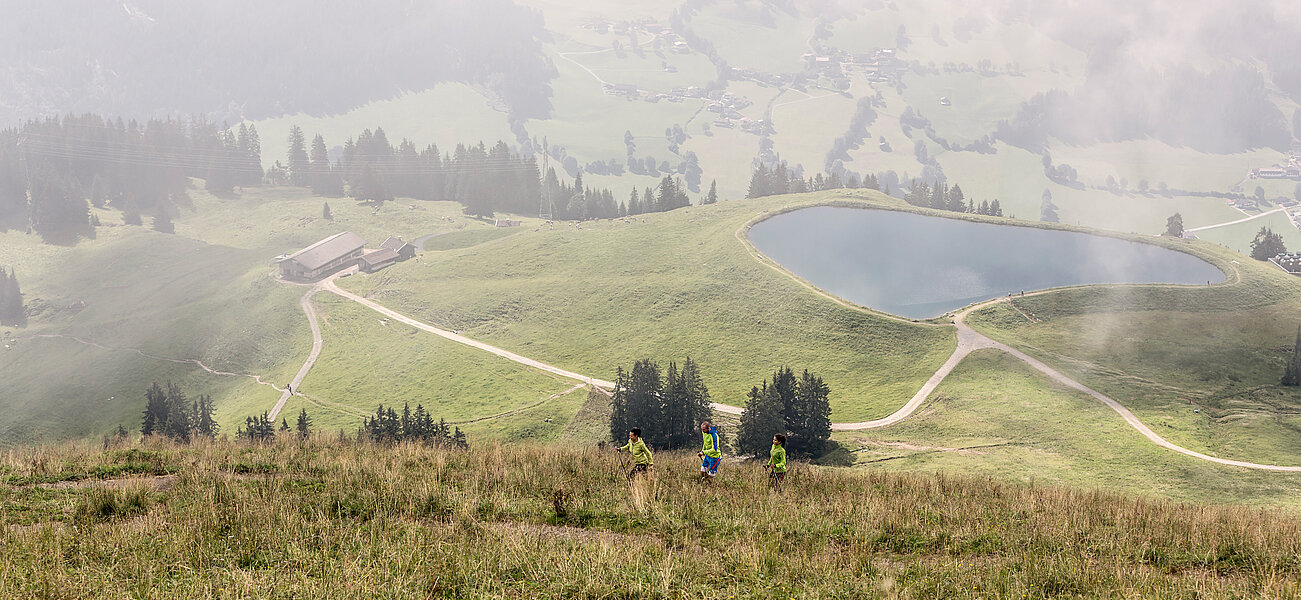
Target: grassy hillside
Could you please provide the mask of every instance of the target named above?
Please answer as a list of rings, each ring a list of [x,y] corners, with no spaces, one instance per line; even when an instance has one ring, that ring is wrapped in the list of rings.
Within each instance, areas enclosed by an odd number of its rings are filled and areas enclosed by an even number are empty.
[[[63,596],[372,598],[824,598],[1293,597],[1300,593],[1301,521],[1292,513],[1154,501],[1132,496],[961,476],[861,472],[794,465],[780,493],[769,491],[759,465],[727,462],[713,488],[699,489],[694,456],[658,453],[655,475],[629,485],[617,455],[590,447],[475,444],[467,451],[348,444],[318,440],[249,447],[221,443],[178,448],[156,443],[102,451],[82,445],[10,452],[0,464],[0,541],[8,568],[0,579],[0,594],[13,597]],[[148,475],[127,480],[97,481],[97,476]]]
[[[853,452],[859,467],[903,473],[961,473],[991,477],[995,480],[1123,491],[1147,497],[1193,502],[1230,502],[1254,506],[1301,508],[1301,474],[1266,472],[1215,465],[1157,447],[1124,422],[1114,412],[1091,397],[1052,383],[1048,378],[1007,354],[983,349],[967,357],[941,385],[917,414],[897,425],[879,430],[839,433],[834,437]],[[1140,414],[1160,435],[1198,448],[1199,439],[1217,437],[1225,444],[1216,448],[1220,456],[1273,458],[1284,464],[1298,464],[1295,453],[1287,454],[1282,448],[1296,437],[1269,425],[1263,416],[1241,424],[1233,433],[1199,432],[1196,439],[1176,435],[1175,426],[1196,430],[1206,427],[1199,423],[1181,423]]]
[[[298,301],[305,290],[273,281],[270,259],[345,229],[361,234],[373,248],[391,234],[410,240],[429,233],[451,232],[433,240],[452,245],[468,245],[503,235],[488,224],[463,217],[454,203],[387,204],[377,211],[346,198],[321,198],[296,188],[248,188],[235,198],[213,198],[197,185],[190,190],[194,206],[177,217],[175,235],[122,225],[117,211],[95,211],[103,223],[94,237],[68,247],[48,245],[18,231],[0,232],[0,264],[16,269],[29,307],[36,311],[25,328],[2,328],[8,347],[0,355],[4,384],[0,394],[0,444],[95,436],[121,425],[138,427],[145,389],[152,380],[177,382],[190,395],[209,394],[216,400],[219,421],[231,433],[245,416],[271,409],[280,393],[254,379],[283,386],[306,358],[312,339]],[[372,410],[375,404],[421,400],[415,396],[393,397],[383,394],[382,381],[375,380],[375,396],[321,386],[356,409]],[[489,415],[535,401],[558,390],[534,396],[527,386],[515,391],[528,397],[499,396]],[[355,427],[356,414],[337,410],[319,416],[326,422]],[[348,339],[335,337],[325,347],[343,357],[353,352]],[[330,202],[334,221],[320,218],[324,202]],[[485,385],[476,394],[495,395],[501,390]],[[489,369],[468,374],[485,380],[495,372]],[[353,367],[342,358],[337,373],[346,374]],[[230,374],[211,374],[193,361]],[[355,317],[374,324],[370,315]]]
[[[1241,273],[1242,284],[1205,287],[1091,287],[1015,299],[1015,306],[1035,318],[1033,322],[1003,303],[972,315],[969,324],[1040,359],[1069,376],[1124,403],[1146,423],[1172,442],[1212,454],[1249,460],[1297,462],[1296,446],[1301,437],[1301,392],[1278,384],[1294,339],[1301,302],[1301,281],[1265,264],[1202,243],[1195,247],[1219,257]]]
[[[953,329],[915,325],[843,307],[806,291],[800,284],[754,260],[734,234],[754,215],[785,204],[832,199],[834,193],[801,197],[743,200],[627,219],[526,229],[518,234],[464,249],[425,254],[420,262],[408,262],[384,271],[383,277],[341,279],[341,284],[403,313],[572,371],[613,380],[615,367],[629,368],[634,360],[650,356],[663,363],[691,356],[703,369],[715,401],[743,406],[746,392],[781,364],[816,371],[832,388],[833,420],[858,420],[886,415],[911,396],[952,351],[957,341]],[[901,204],[875,194],[870,202],[891,206]]]

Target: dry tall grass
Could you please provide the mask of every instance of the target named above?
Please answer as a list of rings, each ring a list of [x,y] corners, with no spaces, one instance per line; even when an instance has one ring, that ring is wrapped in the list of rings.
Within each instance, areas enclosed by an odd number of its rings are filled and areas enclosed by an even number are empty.
[[[220,442],[178,447],[159,441],[105,451],[90,445],[9,450],[0,463],[0,518],[6,525],[0,537],[0,597],[99,598],[376,598],[1052,598],[1059,597],[1272,598],[1301,596],[1301,519],[1291,514],[1232,507],[1183,505],[1098,492],[1002,483],[983,479],[795,467],[781,492],[769,492],[764,472],[755,465],[725,463],[715,486],[700,488],[694,455],[658,454],[655,476],[629,484],[619,456],[590,448],[484,444],[463,452],[407,445],[386,447],[321,439],[256,447]],[[135,485],[89,487],[84,480],[126,474],[155,476]]]

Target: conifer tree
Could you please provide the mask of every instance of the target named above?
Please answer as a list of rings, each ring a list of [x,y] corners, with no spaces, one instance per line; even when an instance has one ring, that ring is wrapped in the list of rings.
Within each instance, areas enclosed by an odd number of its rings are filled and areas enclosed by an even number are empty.
[[[1281,383],[1286,386],[1301,386],[1301,326],[1299,326],[1296,339],[1294,345],[1292,356],[1285,370]]]
[[[1045,189],[1042,194],[1041,209],[1041,214],[1040,221],[1045,222],[1059,222],[1059,217],[1057,211],[1057,207],[1052,201],[1052,195],[1049,189]]]
[[[994,199],[990,204],[989,211],[988,215],[1000,217],[1004,216],[998,199]]]
[[[292,125],[288,137],[289,146],[287,160],[290,184],[296,186],[306,186],[310,184],[312,179],[312,173],[311,162],[307,153],[305,136],[303,130],[296,125]]]
[[[25,310],[20,285],[12,268],[7,272],[0,266],[0,325],[21,326],[25,323]]]
[[[640,427],[643,431],[643,437],[661,444],[664,388],[659,367],[649,359],[636,360],[630,372],[624,372],[620,367],[616,372],[616,384],[612,402],[612,415],[610,423],[611,440],[618,441],[625,439],[629,430],[633,427]]]
[[[1267,226],[1263,225],[1251,243],[1251,257],[1258,260],[1267,260],[1281,253],[1286,252],[1286,248],[1280,234],[1274,232]]]
[[[219,424],[214,420],[215,409],[212,403],[211,397],[207,395],[200,395],[196,400],[192,407],[193,421],[193,429],[196,434],[211,438],[217,434],[220,428]]]
[[[279,431],[286,432],[290,431],[290,427],[288,426],[286,417],[282,417],[282,422]]]
[[[760,163],[754,171],[750,182],[747,194],[747,198],[757,198],[767,196],[772,194],[768,170],[764,164]]]
[[[327,201],[326,203],[323,203],[323,211],[322,215],[323,219],[329,221],[333,221],[333,216]]]
[[[705,204],[713,204],[718,201],[716,185],[716,180],[711,180],[711,184],[709,190],[706,195],[702,203]]]
[[[189,442],[192,429],[192,423],[188,405],[185,395],[178,385],[168,381],[167,386],[166,402],[167,408],[165,425],[162,432],[170,438],[179,442]]]
[[[175,227],[164,205],[160,203],[153,219],[153,230],[164,233],[175,233]]]
[[[300,438],[306,439],[311,433],[311,429],[312,421],[305,408],[302,408],[297,418],[296,430]]]
[[[812,374],[805,369],[796,386],[795,401],[792,406],[792,413],[788,415],[787,424],[791,435],[788,441],[789,449],[792,453],[819,456],[825,452],[826,441],[830,439],[831,431],[829,395],[830,391],[821,378]]]
[[[747,396],[747,401],[742,413],[736,442],[738,451],[741,455],[753,455],[760,456],[769,449],[774,435],[785,433],[786,428],[780,395],[765,382],[762,387],[753,387]]]
[[[142,422],[141,435],[146,436],[162,433],[168,418],[168,408],[166,394],[156,380],[146,391],[146,405]]]

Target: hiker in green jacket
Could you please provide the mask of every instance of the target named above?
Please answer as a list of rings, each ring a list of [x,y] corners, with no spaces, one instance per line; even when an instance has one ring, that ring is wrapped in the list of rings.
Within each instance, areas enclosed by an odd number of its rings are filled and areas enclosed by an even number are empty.
[[[717,430],[706,420],[700,427],[703,439],[702,449],[697,455],[702,458],[701,475],[701,482],[712,482],[717,473],[718,467],[721,461],[721,452]]]
[[[629,442],[624,446],[616,449],[619,451],[627,451],[631,453],[634,463],[633,468],[628,474],[628,479],[631,480],[638,475],[653,470],[653,456],[641,436],[642,432],[640,428],[634,427],[629,430]]]
[[[781,434],[776,434],[773,439],[773,444],[770,450],[770,460],[763,466],[769,473],[769,481],[770,487],[779,489],[787,471],[786,454],[784,447],[786,437]]]

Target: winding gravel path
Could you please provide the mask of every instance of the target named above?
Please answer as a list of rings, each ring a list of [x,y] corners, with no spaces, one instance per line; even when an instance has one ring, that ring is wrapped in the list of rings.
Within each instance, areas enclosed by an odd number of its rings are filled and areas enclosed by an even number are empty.
[[[301,299],[300,304],[309,322],[313,338],[312,349],[306,361],[290,382],[290,386],[282,391],[282,395],[269,413],[269,419],[273,421],[280,413],[290,397],[295,394],[292,390],[297,389],[318,358],[323,346],[323,339],[315,310],[310,301],[311,297],[319,291],[327,284],[332,284],[332,277],[318,284],[305,293]]]
[[[975,331],[965,324],[965,318],[972,312],[1006,300],[998,298],[970,306],[955,315],[952,324],[956,329],[958,344],[949,358],[900,409],[885,417],[871,421],[831,424],[834,431],[850,431],[880,428],[895,424],[914,414],[939,385],[968,354],[979,349],[993,349],[1008,353],[1062,385],[1089,395],[1115,411],[1132,427],[1153,443],[1163,448],[1198,459],[1229,466],[1280,472],[1301,472],[1301,467],[1255,463],[1214,457],[1178,446],[1161,437],[1144,424],[1129,410],[1118,402],[1066,376],[1033,357]],[[326,291],[358,303],[397,321],[455,342],[487,352],[517,363],[589,385],[609,390],[614,388],[614,383],[570,371],[517,354],[408,317],[361,296],[338,287],[335,282],[337,275],[319,282],[306,293],[301,302],[313,330],[313,351],[292,382],[296,387],[314,363],[321,349],[320,329],[309,300],[317,291]],[[846,302],[810,285],[757,252],[744,236],[748,223],[737,230],[736,235],[755,260],[793,279],[814,292],[843,306],[877,315],[881,314]],[[713,402],[713,410],[738,416],[742,408]],[[290,394],[286,391],[271,414],[274,419]],[[921,326],[947,326],[934,323],[915,323]],[[1232,284],[1241,280],[1235,269]],[[890,315],[882,315],[900,321],[906,320]],[[1045,290],[1026,295],[1037,295],[1051,290]]]

